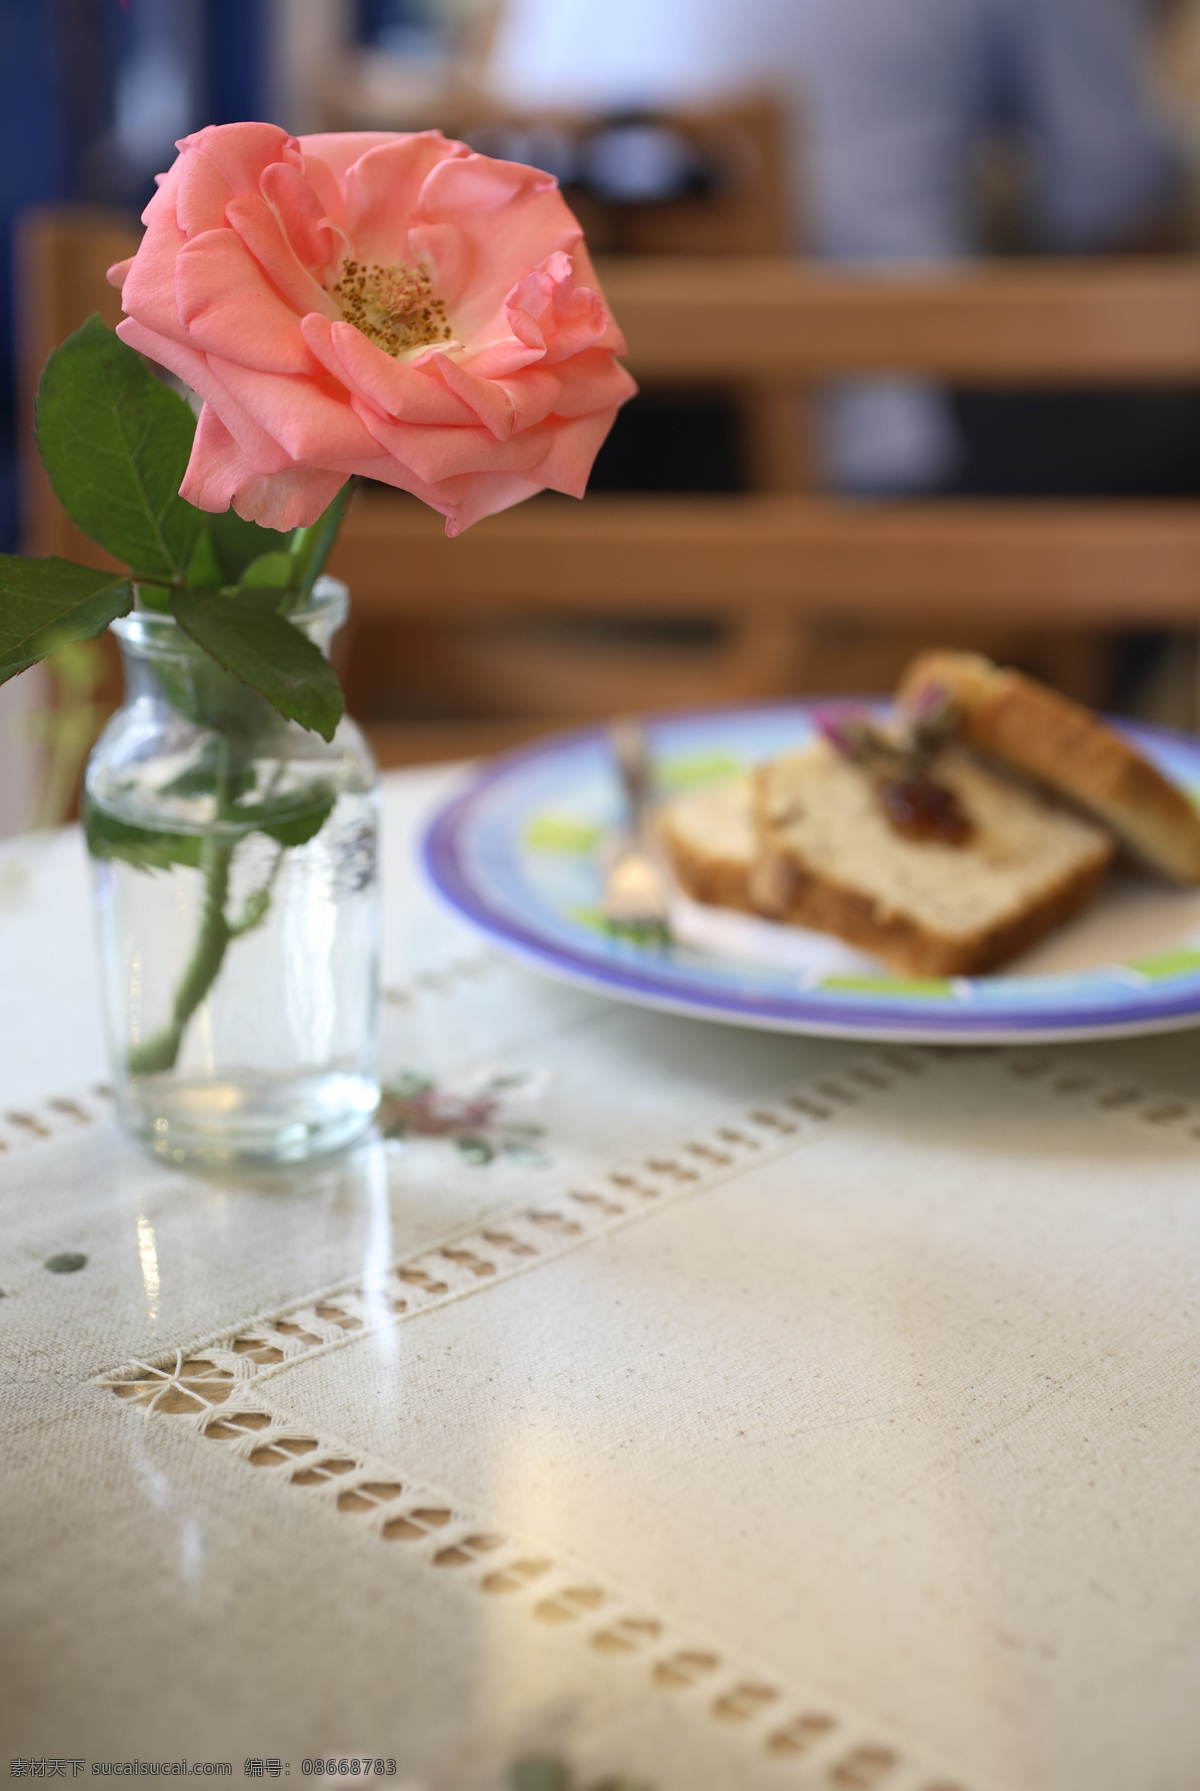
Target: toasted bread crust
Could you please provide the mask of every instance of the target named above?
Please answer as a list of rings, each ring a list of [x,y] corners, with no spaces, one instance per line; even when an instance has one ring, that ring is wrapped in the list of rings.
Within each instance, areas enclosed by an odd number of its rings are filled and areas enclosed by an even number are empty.
[[[1189,800],[1128,742],[1082,706],[1018,672],[999,668],[978,655],[938,651],[920,655],[906,670],[897,689],[900,703],[913,708],[923,691],[935,687],[949,694],[959,709],[965,742],[1010,764],[1090,810],[1140,857],[1177,882],[1200,883],[1200,815]]]
[[[750,867],[732,860],[708,855],[697,849],[688,841],[674,834],[668,824],[660,830],[676,880],[686,895],[697,902],[756,913],[748,888]]]
[[[777,781],[815,775],[825,789],[846,771],[835,758],[823,769],[806,750],[787,759],[767,763],[752,776],[714,791],[675,799],[658,811],[658,834],[681,888],[695,900],[836,935],[910,975],[943,977],[984,973],[1023,951],[1086,904],[1107,868],[1114,848],[1110,834],[1063,812],[1060,824],[1077,836],[1077,848],[1058,876],[1043,882],[1034,895],[959,928],[938,919],[938,908],[891,900],[885,890],[864,888],[809,857],[786,817],[780,820]],[[996,791],[1013,787],[997,774],[975,770],[969,783]],[[1014,790],[1008,800],[1019,799],[1024,810],[1048,813],[1044,800]],[[955,775],[960,785],[970,766],[960,754]],[[898,849],[923,855],[929,848],[904,846]],[[862,823],[849,819],[846,826],[857,830]]]
[[[752,885],[759,912],[777,921],[834,934],[906,974],[940,978],[983,974],[1011,960],[1086,906],[1104,875],[1109,861],[1104,857],[1072,873],[1006,924],[992,928],[965,942],[922,929],[912,918],[883,910],[869,897],[841,886],[807,867],[790,854],[767,849],[758,863]]]
[[[677,881],[686,895],[698,902],[752,913],[757,912],[748,890],[753,861],[699,845],[678,822],[673,805],[667,804],[657,815],[657,833]]]

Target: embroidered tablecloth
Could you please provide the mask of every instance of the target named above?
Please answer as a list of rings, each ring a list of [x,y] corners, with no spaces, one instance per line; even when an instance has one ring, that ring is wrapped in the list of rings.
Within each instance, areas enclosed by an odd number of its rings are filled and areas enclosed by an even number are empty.
[[[75,832],[0,853],[0,1432],[0,1770],[183,1759],[302,1777],[312,1759],[396,1762],[396,1785],[495,1791],[520,1757],[560,1757],[582,1787],[621,1772],[660,1791],[798,1787],[877,1791],[1192,1791],[1200,1781],[1200,1046],[1193,1036],[1037,1053],[866,1049],[715,1027],[608,1003],[513,968],[437,907],[419,882],[413,839],[453,772],[393,776],[386,794],[386,1128],[347,1156],[293,1172],[206,1179],[166,1169],[123,1137],[109,1117],[81,845]]]

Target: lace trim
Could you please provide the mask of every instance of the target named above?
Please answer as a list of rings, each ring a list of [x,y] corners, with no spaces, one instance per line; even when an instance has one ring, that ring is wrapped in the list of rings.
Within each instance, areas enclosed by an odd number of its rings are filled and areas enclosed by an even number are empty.
[[[833,1121],[842,1111],[894,1086],[898,1078],[920,1076],[928,1066],[911,1052],[883,1051],[828,1076],[734,1114],[706,1131],[693,1130],[672,1145],[624,1162],[562,1194],[447,1238],[397,1261],[378,1282],[341,1282],[283,1309],[214,1336],[200,1345],[216,1376],[230,1384],[268,1376],[298,1361],[336,1349],[365,1333],[393,1325],[537,1267],[668,1204],[703,1191],[736,1174],[751,1160],[765,1160],[789,1150],[803,1132]]]
[[[1005,1073],[1015,1081],[1037,1082],[1047,1092],[1100,1112],[1158,1128],[1169,1127],[1177,1137],[1200,1143],[1200,1097],[1167,1096],[1130,1081],[1087,1071],[1067,1056],[1027,1048],[973,1047],[968,1055],[974,1061],[987,1057],[1000,1060]],[[0,1162],[33,1146],[57,1140],[112,1118],[113,1091],[102,1082],[0,1111]],[[451,995],[461,984],[488,976],[504,962],[493,953],[482,952],[452,960],[440,969],[420,973],[405,985],[390,985],[384,992],[385,1001],[404,1008],[430,994]],[[876,1066],[890,1076],[920,1073],[931,1064],[964,1055],[960,1047],[912,1046],[877,1052],[862,1063],[812,1086],[815,1099],[844,1105],[831,1089],[861,1079],[863,1070]]]
[[[851,1791],[967,1791],[959,1782],[930,1776],[893,1741],[880,1739],[872,1724],[786,1689],[772,1675],[738,1662],[726,1651],[585,1569],[518,1537],[487,1528],[443,1491],[336,1441],[320,1437],[264,1408],[258,1395],[242,1386],[226,1410],[232,1391],[208,1358],[186,1357],[179,1351],[170,1367],[136,1363],[141,1378],[106,1376],[99,1383],[150,1415],[181,1421],[283,1486],[297,1488],[383,1543],[398,1543],[432,1570],[451,1572],[486,1597],[503,1598],[543,1625],[572,1630],[596,1653],[637,1667],[655,1692],[672,1696],[743,1736],[748,1745],[779,1763],[802,1762],[824,1773],[823,1783]]]
[[[80,1130],[111,1118],[113,1097],[111,1089],[101,1083],[68,1094],[43,1099],[0,1111],[0,1159],[39,1144],[75,1134]]]
[[[482,949],[447,960],[439,967],[417,972],[404,983],[386,985],[383,990],[383,1001],[390,1006],[405,1008],[429,994],[448,995],[457,993],[464,984],[472,984],[484,979],[505,965],[506,960],[490,949]]]
[[[1039,1084],[1045,1091],[1107,1114],[1113,1114],[1151,1127],[1169,1127],[1187,1139],[1200,1141],[1200,1099],[1159,1095],[1137,1084],[1093,1073],[1068,1060],[1045,1052],[1005,1052],[1004,1070],[1013,1080]]]

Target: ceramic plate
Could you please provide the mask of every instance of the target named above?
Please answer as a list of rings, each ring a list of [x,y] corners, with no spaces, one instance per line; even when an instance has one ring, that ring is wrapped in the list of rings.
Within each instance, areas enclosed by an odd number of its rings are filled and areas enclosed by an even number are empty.
[[[905,978],[825,936],[679,901],[673,911],[671,945],[637,943],[608,931],[600,914],[603,841],[620,820],[621,802],[603,729],[597,729],[543,741],[490,763],[436,817],[425,840],[426,864],[444,898],[499,945],[536,968],[613,997],[717,1021],[828,1036],[925,1043],[1008,1043],[1109,1037],[1176,1029],[1200,1023],[1200,890],[1180,890],[1134,873],[1114,874],[1090,910],[999,974],[950,980]],[[812,707],[795,703],[652,717],[646,724],[664,790],[677,791],[717,781],[803,743],[814,731]],[[1121,729],[1200,802],[1200,740],[1122,722]]]

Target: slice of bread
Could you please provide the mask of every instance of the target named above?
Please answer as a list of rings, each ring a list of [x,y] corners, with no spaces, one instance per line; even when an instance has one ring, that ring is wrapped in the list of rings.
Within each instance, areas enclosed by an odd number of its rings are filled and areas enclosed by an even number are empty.
[[[920,655],[905,671],[897,691],[901,704],[912,712],[926,691],[942,690],[959,710],[963,741],[1014,766],[1095,814],[1139,857],[1172,879],[1186,883],[1200,882],[1200,814],[1190,801],[1126,740],[1087,709],[1019,672],[999,668],[979,655],[936,650]]]
[[[657,811],[657,833],[680,886],[694,901],[753,912],[749,891],[750,878],[758,857],[758,843],[754,817],[753,786],[750,777],[741,777],[674,798]]]
[[[936,779],[951,789],[974,827],[964,845],[905,838],[888,821],[870,775],[821,741],[761,767],[755,782],[755,815],[759,853],[745,890],[756,910],[781,921],[832,933],[908,974],[941,977],[982,973],[1005,963],[1086,905],[1110,861],[1115,847],[1108,832],[954,748],[937,759]],[[730,828],[731,844],[743,839]]]

